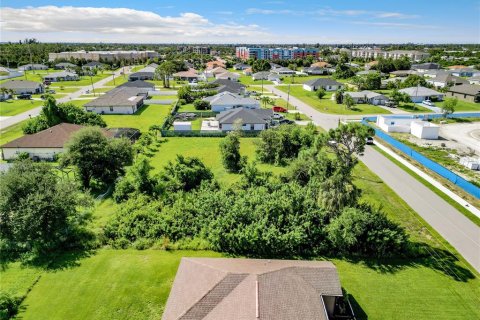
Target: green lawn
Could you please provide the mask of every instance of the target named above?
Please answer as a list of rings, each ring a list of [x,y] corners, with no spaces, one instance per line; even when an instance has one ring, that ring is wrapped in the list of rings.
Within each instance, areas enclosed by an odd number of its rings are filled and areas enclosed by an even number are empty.
[[[242,75],[239,79],[239,82],[244,84],[247,85],[260,85],[262,84],[262,80],[253,80],[251,76]],[[274,83],[271,81],[263,80],[263,85],[272,84]]]
[[[290,95],[295,97],[319,111],[323,113],[352,115],[359,114],[387,114],[392,113],[384,109],[377,106],[366,104],[359,104],[355,105],[351,110],[347,109],[345,105],[341,104],[342,105],[336,104],[337,103],[331,99],[332,93],[330,92],[326,94],[324,98],[320,99],[317,96],[315,92],[304,90],[302,86],[290,86]],[[288,91],[288,86],[276,86],[276,88],[287,93]]]
[[[174,160],[177,154],[187,156],[200,158],[212,171],[217,179],[224,184],[229,184],[238,180],[240,175],[228,173],[223,167],[220,156],[219,144],[222,138],[208,137],[168,137],[165,142],[161,143],[158,150],[151,159],[151,163],[155,169],[154,171],[158,171],[170,161]],[[248,156],[250,162],[255,159],[255,147],[254,142],[258,138],[241,138],[241,154]],[[259,164],[260,170],[267,170],[276,173],[284,172],[287,168],[264,164]]]
[[[71,93],[75,92],[79,90],[79,88],[71,87],[65,87],[64,85],[62,90],[60,87],[61,86],[54,86],[53,84],[47,88],[57,91],[55,92],[58,93]]]
[[[106,83],[105,86],[117,86],[122,84],[128,81],[128,75],[124,75],[126,76],[121,76],[115,77],[114,81],[113,79]]]
[[[71,103],[79,107],[83,107],[84,105],[85,104],[93,100],[93,96],[92,95],[92,99],[73,100],[72,100],[67,103]]]
[[[432,113],[432,110],[429,109],[418,105],[419,104],[409,103],[400,103],[397,108],[408,112],[417,113]]]
[[[108,127],[127,127],[136,128],[144,132],[148,131],[149,127],[154,124],[161,125],[168,114],[170,110],[170,106],[166,105],[150,105],[142,107],[137,113],[131,115],[102,115],[102,117],[106,122]]]
[[[293,77],[293,83],[291,75],[283,75],[282,77],[281,75],[282,84],[302,84],[310,80],[316,79],[319,78],[325,78],[330,77],[326,75],[324,76],[317,75],[311,76],[297,76]]]
[[[462,100],[458,99],[458,102],[455,108],[456,113],[457,112],[464,111],[480,111],[480,103],[475,103]],[[437,107],[442,108],[444,103],[444,101],[440,101],[442,102],[435,102],[435,104]]]
[[[105,73],[101,74],[100,73],[96,75],[91,77],[87,76],[81,76],[79,80],[75,81],[52,82],[51,87],[58,87],[63,86],[68,87],[87,86],[92,84],[93,83],[94,84],[99,81],[110,76],[111,78],[111,73],[109,72],[103,72]]]
[[[178,112],[196,111],[197,111],[194,106],[193,103],[191,103],[189,104],[181,105],[178,110]]]
[[[13,116],[24,112],[37,107],[43,105],[43,101],[35,100],[8,100],[0,102],[0,116]]]
[[[4,129],[0,129],[0,145],[6,144],[7,143],[24,135],[22,129],[23,125],[29,120],[24,120],[24,121],[8,127]]]

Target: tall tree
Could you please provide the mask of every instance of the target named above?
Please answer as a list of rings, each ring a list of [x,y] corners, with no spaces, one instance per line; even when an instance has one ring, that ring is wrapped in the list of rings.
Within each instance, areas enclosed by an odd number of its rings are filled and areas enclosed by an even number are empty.
[[[240,154],[240,145],[239,132],[232,131],[222,140],[220,144],[220,148],[222,159],[223,164],[226,170],[232,172],[238,173],[243,167],[243,163],[242,158]]]
[[[442,113],[445,119],[449,114],[451,114],[455,112],[455,110],[456,106],[458,102],[458,99],[456,98],[446,98],[443,104],[442,109]]]

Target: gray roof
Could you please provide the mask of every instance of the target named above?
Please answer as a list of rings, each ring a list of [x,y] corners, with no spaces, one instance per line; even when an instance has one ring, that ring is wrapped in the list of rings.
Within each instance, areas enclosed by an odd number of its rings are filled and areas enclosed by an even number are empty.
[[[137,80],[133,81],[129,81],[117,87],[128,87],[141,88],[145,88],[154,89],[155,87],[156,86],[152,83],[141,80]]]
[[[440,69],[440,65],[436,63],[422,63],[420,64],[415,64],[411,65],[411,69],[415,70],[418,69]]]
[[[145,72],[141,71],[143,72],[136,72],[129,75],[129,78],[136,77],[148,77],[153,79],[154,75],[154,72]]]
[[[464,94],[476,96],[476,95],[480,95],[480,86],[476,85],[468,84],[464,84],[462,85],[454,86],[449,89],[448,91],[451,92]]]
[[[78,75],[76,73],[67,71],[62,71],[58,72],[47,74],[44,75],[43,78],[58,77],[78,77]]]
[[[402,92],[407,94],[411,97],[431,96],[442,95],[444,95],[443,94],[434,90],[424,87],[419,86],[417,87],[411,87],[399,90],[399,92]]]
[[[82,66],[85,67],[95,67],[102,66],[105,64],[96,61],[93,61],[89,62]]]
[[[206,97],[202,100],[210,102],[211,105],[230,105],[234,106],[251,105],[259,105],[259,102],[256,100],[251,98],[247,98],[237,94],[226,91],[225,91],[212,96]]]
[[[443,73],[445,74],[439,74],[434,78],[427,80],[429,82],[438,82],[449,83],[451,82],[455,84],[466,84],[469,82],[468,81],[462,78],[455,76],[452,75],[448,73]]]
[[[44,67],[49,68],[46,65],[42,64],[28,64],[20,66],[18,68],[31,67],[35,67],[46,68]]]
[[[219,93],[227,91],[229,92],[238,94],[244,90],[246,86],[242,84],[239,82],[226,79],[216,79],[216,80],[212,82],[219,85],[218,87],[213,90],[215,90]]]
[[[243,259],[213,258],[182,258],[180,265],[163,314],[162,320],[208,319],[213,320],[227,319],[288,320],[292,319],[313,320],[324,320],[328,319],[321,296],[342,296],[342,292],[340,282],[336,268],[331,262],[321,261]]]
[[[76,65],[68,62],[64,62],[60,63],[54,65],[57,67],[76,67]]]
[[[3,87],[8,89],[27,88],[31,88],[35,89],[41,86],[42,86],[42,84],[37,82],[26,80],[11,80],[0,84],[0,87]]]
[[[138,102],[142,100],[146,97],[148,93],[148,89],[143,88],[127,87],[118,87],[113,89],[102,95],[96,99],[85,104],[84,107],[99,107],[122,106],[137,106]]]
[[[356,92],[347,92],[343,93],[346,95],[350,95],[353,98],[362,98],[366,97],[368,99],[376,98],[380,98],[386,100],[388,100],[388,98],[382,94],[376,92],[365,90],[364,91]]]
[[[343,85],[343,84],[332,79],[328,78],[316,78],[318,79],[313,79],[306,82],[305,81],[305,85],[310,86],[326,86],[339,85]]]
[[[224,111],[216,116],[216,120],[221,124],[233,124],[236,120],[241,119],[244,124],[261,124],[268,123],[273,115],[273,111],[270,109],[252,109],[240,108],[237,108],[225,111]]]

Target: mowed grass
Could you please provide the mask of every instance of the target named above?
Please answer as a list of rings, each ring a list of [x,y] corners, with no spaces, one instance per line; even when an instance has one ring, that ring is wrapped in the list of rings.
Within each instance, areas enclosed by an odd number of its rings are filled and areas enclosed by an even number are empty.
[[[250,76],[243,75],[239,77],[239,82],[246,85],[260,85],[262,84],[262,80],[252,80],[254,79]],[[264,85],[273,84],[273,81],[263,80],[263,83]]]
[[[221,184],[228,185],[239,180],[241,175],[229,173],[223,167],[220,153],[219,144],[223,138],[209,137],[168,137],[160,145],[157,151],[151,159],[151,163],[154,168],[154,172],[158,172],[170,161],[174,161],[177,154],[187,157],[198,157],[206,166],[210,168]],[[247,156],[250,162],[255,160],[255,142],[259,138],[241,138],[240,154]],[[282,167],[258,163],[259,170],[268,171],[278,174],[286,171],[286,167]]]
[[[13,116],[27,111],[35,108],[39,106],[43,105],[43,101],[35,100],[8,100],[0,102],[0,116]]]
[[[324,76],[320,75],[306,76],[301,76],[295,75],[292,79],[292,76],[290,75],[282,75],[281,78],[282,84],[302,84],[308,81],[319,78],[325,78],[330,77],[326,75]]]
[[[168,115],[170,110],[170,106],[166,105],[147,105],[142,107],[139,111],[132,115],[102,115],[102,117],[106,122],[108,127],[123,127],[136,128],[143,132],[147,132],[150,126],[155,124],[160,126]]]
[[[344,104],[338,104],[331,99],[333,93],[329,92],[321,99],[319,99],[316,92],[304,90],[302,86],[290,86],[290,95],[297,98],[303,102],[306,103],[317,110],[323,113],[351,115],[360,114],[389,114],[391,112],[380,107],[367,104],[358,104],[348,110]],[[276,86],[276,88],[286,93],[287,93],[289,89],[288,86]]]
[[[475,103],[462,100],[458,99],[458,100],[457,104],[455,108],[455,112],[466,111],[480,111],[480,103]],[[435,102],[435,106],[442,108],[444,104],[444,101],[440,101],[442,102]]]
[[[25,312],[20,313],[20,318],[25,320],[82,319],[112,319],[121,320],[160,319],[164,309],[180,260],[182,256],[202,256],[215,257],[221,254],[205,251],[178,251],[172,252],[156,250],[101,250],[90,257],[80,260],[76,266],[66,268],[62,270],[41,272],[41,278],[28,295],[24,302]],[[31,269],[22,269],[14,265],[2,273],[2,281],[6,277],[8,282],[18,283],[31,284],[37,273]]]
[[[117,86],[127,82],[128,80],[128,75],[123,75],[121,76],[115,77],[115,79],[114,80],[112,76],[112,80],[108,81],[105,85],[106,86]]]
[[[29,120],[25,120],[16,124],[0,130],[0,145],[6,144],[7,143],[24,135],[22,129],[23,125]]]

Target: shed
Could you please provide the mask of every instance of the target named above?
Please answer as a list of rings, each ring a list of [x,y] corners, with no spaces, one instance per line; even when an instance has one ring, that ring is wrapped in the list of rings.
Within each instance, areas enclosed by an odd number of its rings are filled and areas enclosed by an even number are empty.
[[[438,138],[439,130],[439,126],[429,122],[425,121],[413,121],[411,124],[411,134],[419,138],[424,139],[433,140],[437,140]]]

